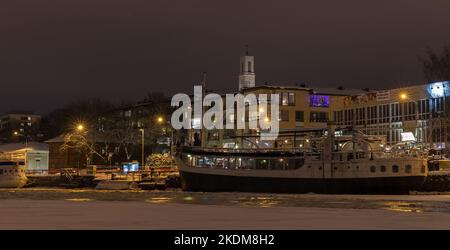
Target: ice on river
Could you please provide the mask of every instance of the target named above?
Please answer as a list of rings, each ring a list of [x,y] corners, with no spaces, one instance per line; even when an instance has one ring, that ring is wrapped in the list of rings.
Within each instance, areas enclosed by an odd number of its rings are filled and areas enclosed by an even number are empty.
[[[176,191],[151,192],[147,191],[110,191],[42,189],[36,190],[17,189],[13,190],[0,190],[0,229],[450,229],[450,195],[329,195],[307,194],[265,194],[243,193],[192,193]]]

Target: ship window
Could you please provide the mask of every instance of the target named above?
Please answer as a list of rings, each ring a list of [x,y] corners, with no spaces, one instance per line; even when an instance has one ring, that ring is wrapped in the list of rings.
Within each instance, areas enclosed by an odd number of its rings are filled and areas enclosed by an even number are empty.
[[[386,172],[386,166],[380,166],[380,172]]]
[[[347,161],[349,161],[353,159],[353,153],[348,153],[347,157]]]
[[[375,171],[376,173],[376,167],[375,166],[371,166],[370,168],[370,172],[374,173]]]
[[[412,171],[412,166],[410,165],[406,165],[405,170],[406,173],[411,173]]]
[[[399,171],[399,167],[397,165],[393,165],[392,168],[392,172],[394,173],[398,173]]]
[[[0,170],[0,175],[4,174],[3,173],[3,170]]]

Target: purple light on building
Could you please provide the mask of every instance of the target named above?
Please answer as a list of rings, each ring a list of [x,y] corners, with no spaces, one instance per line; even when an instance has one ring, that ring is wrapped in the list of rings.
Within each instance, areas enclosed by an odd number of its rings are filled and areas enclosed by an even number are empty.
[[[310,106],[313,107],[329,107],[329,96],[323,95],[310,95]]]

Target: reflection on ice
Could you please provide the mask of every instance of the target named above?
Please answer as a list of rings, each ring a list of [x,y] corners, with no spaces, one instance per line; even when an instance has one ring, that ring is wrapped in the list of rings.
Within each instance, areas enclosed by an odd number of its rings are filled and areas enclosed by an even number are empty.
[[[157,204],[168,203],[172,201],[172,198],[166,197],[153,197],[151,198],[146,200],[146,202]]]
[[[240,198],[230,200],[231,205],[232,204],[245,206],[256,207],[272,207],[280,204],[280,201],[271,197],[238,197]]]
[[[420,213],[424,212],[422,207],[421,204],[422,203],[414,202],[394,201],[390,201],[392,202],[385,202],[385,205],[388,207],[385,207],[385,209],[393,211],[404,212],[411,212]]]
[[[93,199],[87,198],[73,198],[69,199],[65,199],[66,201],[81,202],[86,202],[93,201]]]
[[[0,190],[0,199],[20,199],[43,200],[64,200],[74,202],[109,201],[125,201],[146,202],[156,204],[173,204],[177,203],[203,206],[214,205],[269,208],[272,207],[296,207],[319,208],[370,209],[377,209],[386,210],[403,213],[416,213],[437,212],[450,213],[450,195],[331,195],[309,194],[279,194],[257,193],[241,193],[225,192],[219,193],[197,192],[183,192],[179,190],[154,191],[106,190],[80,189],[33,189],[8,189]]]

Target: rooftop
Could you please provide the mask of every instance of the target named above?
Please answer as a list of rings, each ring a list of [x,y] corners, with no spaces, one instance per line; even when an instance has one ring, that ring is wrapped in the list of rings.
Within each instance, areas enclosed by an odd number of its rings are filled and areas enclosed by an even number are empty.
[[[0,144],[0,153],[10,152],[15,151],[26,149],[30,150],[43,151],[47,151],[49,150],[49,146],[45,143],[33,142],[28,142],[26,146],[25,143],[14,143]]]
[[[349,89],[340,87],[334,88],[320,88],[316,87],[298,86],[292,85],[292,86],[270,85],[261,85],[253,87],[244,89],[245,92],[252,91],[260,89],[284,90],[304,91],[308,91],[313,93],[316,94],[337,95],[342,96],[353,95],[357,95],[369,92],[369,90],[367,89]]]

